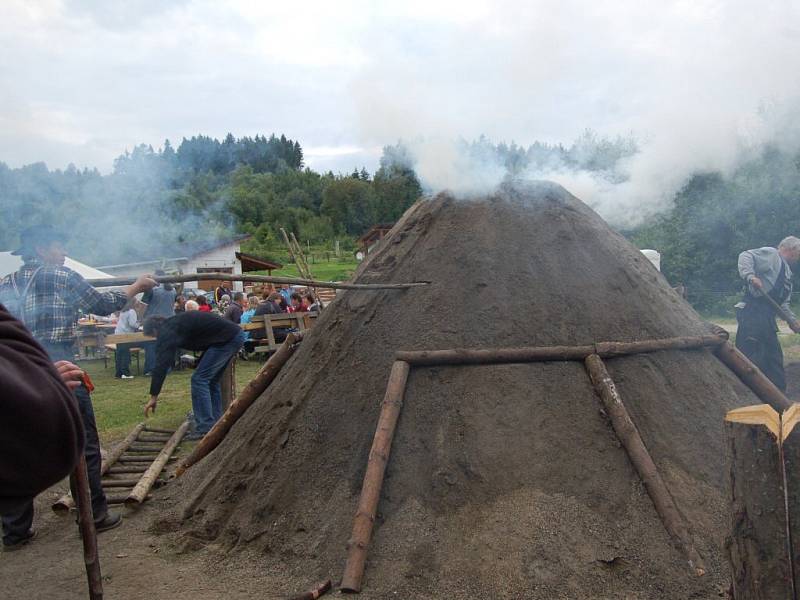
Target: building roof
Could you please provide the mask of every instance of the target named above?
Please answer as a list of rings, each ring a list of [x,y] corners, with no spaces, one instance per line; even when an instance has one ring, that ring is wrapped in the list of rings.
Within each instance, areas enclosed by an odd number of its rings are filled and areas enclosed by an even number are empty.
[[[394,223],[384,223],[373,225],[370,229],[357,239],[357,243],[362,244],[367,244],[374,240],[382,238],[394,225]]]
[[[272,261],[268,259],[245,253],[240,252],[236,252],[236,258],[241,261],[242,268],[242,272],[249,272],[261,270],[277,270],[283,268],[283,264]]]
[[[241,234],[231,237],[208,240],[201,240],[179,243],[145,254],[146,258],[136,262],[111,265],[106,265],[105,268],[115,269],[139,266],[155,265],[166,262],[186,262],[195,257],[225,246],[239,243],[252,237],[250,234]]]
[[[109,278],[114,277],[109,274],[68,257],[65,260],[65,266],[75,271],[87,279],[96,279]],[[22,261],[20,257],[11,254],[11,252],[0,252],[0,277],[3,277],[18,270],[22,266]]]

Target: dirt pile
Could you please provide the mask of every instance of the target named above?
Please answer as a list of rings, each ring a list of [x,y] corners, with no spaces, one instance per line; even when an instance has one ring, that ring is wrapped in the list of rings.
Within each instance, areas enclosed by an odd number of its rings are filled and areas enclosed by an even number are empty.
[[[294,581],[341,577],[351,525],[385,386],[395,350],[582,344],[612,340],[626,341],[707,333],[707,326],[636,249],[612,230],[589,208],[555,184],[537,183],[505,189],[480,201],[457,201],[446,195],[413,206],[356,275],[357,282],[432,281],[429,287],[406,291],[346,292],[325,313],[270,390],[247,412],[222,445],[172,487],[181,544],[237,552]],[[710,574],[700,580],[691,576],[683,556],[670,542],[648,496],[603,414],[581,363],[422,368],[412,370],[389,464],[361,597],[368,598],[618,598],[714,598],[728,579],[722,548],[726,527],[726,460],[721,420],[728,409],[758,401],[706,351],[672,351],[607,360],[607,365],[679,507],[690,524]]]

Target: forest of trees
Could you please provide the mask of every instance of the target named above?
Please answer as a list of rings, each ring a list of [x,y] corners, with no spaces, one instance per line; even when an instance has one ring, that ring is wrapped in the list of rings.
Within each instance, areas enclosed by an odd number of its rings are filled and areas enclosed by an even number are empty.
[[[201,135],[183,140],[176,149],[168,141],[158,150],[142,144],[116,159],[112,173],[103,176],[96,170],[49,170],[42,162],[12,169],[0,162],[0,249],[12,248],[22,227],[50,221],[69,235],[68,249],[74,257],[95,265],[134,261],[156,255],[171,256],[170,247],[186,241],[217,238],[243,232],[254,234],[245,249],[266,255],[283,252],[279,228],[294,231],[303,243],[332,246],[334,239],[352,250],[354,239],[374,223],[395,221],[424,191],[415,173],[413,160],[403,143],[384,148],[379,167],[373,175],[362,168],[347,174],[319,173],[305,167],[300,143],[280,135],[235,138],[230,134],[222,141]],[[624,233],[640,248],[651,247],[662,253],[662,270],[670,283],[686,285],[690,300],[700,309],[717,312],[728,311],[741,286],[736,271],[736,258],[741,249],[776,244],[786,235],[800,233],[800,154],[777,148],[767,148],[731,175],[696,173],[674,197],[674,208],[642,226]],[[569,146],[535,143],[527,147],[492,143],[485,138],[462,143],[462,150],[479,164],[486,160],[502,166],[511,178],[563,170],[584,171],[613,183],[625,180],[617,165],[640,150],[633,138],[606,139],[587,131]]]
[[[267,254],[283,248],[278,231],[282,227],[295,232],[304,243],[319,244],[339,239],[345,248],[375,222],[393,222],[423,193],[414,171],[385,156],[374,176],[362,168],[346,175],[321,174],[304,167],[302,145],[284,136],[234,138],[231,134],[221,141],[202,135],[183,140],[175,150],[168,140],[159,151],[141,144],[115,160],[113,172],[107,175],[87,169],[50,170],[41,162],[13,170],[0,162],[0,203],[5,217],[0,222],[0,248],[13,248],[23,227],[48,222],[63,230],[69,239],[67,247],[73,257],[96,265],[149,259],[155,255],[172,256],[171,246],[189,241],[226,237],[236,233],[253,233],[246,249]]]

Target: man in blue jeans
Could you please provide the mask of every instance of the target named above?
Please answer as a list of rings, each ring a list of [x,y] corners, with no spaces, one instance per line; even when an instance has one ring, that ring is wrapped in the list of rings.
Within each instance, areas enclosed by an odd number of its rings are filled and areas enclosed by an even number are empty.
[[[201,439],[221,416],[223,412],[220,381],[226,366],[237,354],[243,345],[245,337],[240,326],[215,314],[196,311],[188,311],[169,318],[151,317],[145,320],[143,327],[145,335],[156,337],[156,361],[151,375],[150,400],[145,408],[145,417],[156,410],[159,395],[168,371],[172,366],[176,352],[182,349],[204,352],[191,379],[192,406],[197,428],[186,439]]]

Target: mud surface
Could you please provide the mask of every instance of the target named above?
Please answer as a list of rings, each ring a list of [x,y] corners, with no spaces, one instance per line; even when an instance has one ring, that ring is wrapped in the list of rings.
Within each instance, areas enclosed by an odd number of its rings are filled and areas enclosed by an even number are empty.
[[[356,275],[357,282],[432,281],[429,287],[406,291],[346,292],[327,309],[271,389],[258,400],[217,450],[166,491],[169,513],[154,519],[151,531],[162,532],[164,543],[202,561],[212,557],[282,578],[287,592],[310,587],[316,580],[341,577],[351,525],[386,382],[396,350],[584,344],[612,340],[625,341],[707,333],[706,325],[635,248],[611,230],[596,214],[557,185],[535,184],[476,201],[457,201],[445,196],[413,206]],[[693,577],[681,552],[675,549],[605,416],[580,363],[426,368],[412,370],[384,487],[361,598],[628,598],[718,598],[729,577],[723,558],[727,469],[722,420],[726,410],[758,401],[706,351],[676,351],[608,360],[608,367],[681,512],[686,516],[709,571],[704,578]]]

